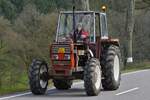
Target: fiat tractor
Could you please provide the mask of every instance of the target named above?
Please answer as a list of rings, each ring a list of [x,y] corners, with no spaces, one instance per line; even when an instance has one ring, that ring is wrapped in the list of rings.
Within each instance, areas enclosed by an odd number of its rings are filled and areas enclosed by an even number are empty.
[[[30,88],[32,93],[36,95],[40,95],[45,93],[47,89],[49,80],[52,80],[55,88],[59,90],[67,90],[71,88],[74,80],[83,80],[84,82],[85,91],[88,96],[97,96],[102,89],[107,90],[115,90],[119,88],[120,84],[120,69],[122,65],[122,61],[121,57],[119,40],[108,36],[107,21],[106,12],[102,11],[103,12],[87,11],[78,11],[72,10],[74,11],[64,11],[60,12],[58,19],[58,23],[57,28],[55,41],[50,44],[50,66],[43,60],[38,59],[34,59],[29,69],[29,82]],[[81,28],[86,32],[86,37],[81,34],[76,32],[77,27],[79,23]]]

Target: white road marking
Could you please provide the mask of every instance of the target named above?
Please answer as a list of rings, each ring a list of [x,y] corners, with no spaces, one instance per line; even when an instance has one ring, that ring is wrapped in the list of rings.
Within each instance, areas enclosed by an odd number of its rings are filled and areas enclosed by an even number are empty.
[[[122,74],[122,76],[124,76],[134,74],[143,72],[150,71],[150,69],[144,69],[146,70],[142,70],[131,72]]]
[[[137,86],[136,88],[134,88],[121,92],[116,94],[117,96],[120,95],[128,93],[139,89]]]
[[[1,97],[0,100],[4,100],[17,97],[28,95],[33,93],[29,92],[26,92],[26,93],[19,94],[5,97]],[[126,73],[122,74],[122,76],[124,76],[134,74],[141,72],[150,71],[150,70],[140,70],[142,71],[138,71]],[[82,82],[78,82],[74,83],[74,85],[78,85],[84,83]],[[49,89],[48,90],[48,91],[54,89],[54,87],[53,87]]]
[[[0,100],[3,100],[13,98],[22,96],[26,95],[31,94],[31,92],[27,92],[27,93],[20,94],[11,96],[5,97],[0,98]]]

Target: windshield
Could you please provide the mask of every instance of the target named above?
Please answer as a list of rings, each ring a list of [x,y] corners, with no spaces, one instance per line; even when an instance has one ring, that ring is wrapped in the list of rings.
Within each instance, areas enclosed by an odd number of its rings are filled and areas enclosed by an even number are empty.
[[[69,36],[71,35],[69,34],[73,34],[75,30],[76,30],[79,23],[83,25],[82,26],[83,30],[89,33],[89,38],[90,42],[94,42],[94,37],[93,39],[94,35],[94,16],[93,18],[94,14],[92,13],[75,13],[75,22],[73,22],[73,13],[61,13],[59,19],[57,33],[57,41],[60,41],[65,38]],[[75,29],[73,28],[74,26],[75,28]]]

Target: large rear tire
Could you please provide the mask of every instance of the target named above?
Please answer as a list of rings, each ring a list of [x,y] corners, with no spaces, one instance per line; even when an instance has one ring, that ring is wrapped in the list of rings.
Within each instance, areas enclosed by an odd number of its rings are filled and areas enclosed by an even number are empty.
[[[61,90],[67,90],[71,88],[73,82],[71,81],[73,80],[67,80],[57,79],[53,79],[54,87],[55,85],[56,89]]]
[[[45,93],[47,89],[48,82],[48,78],[47,80],[46,78],[48,74],[48,69],[47,64],[43,61],[37,60],[33,60],[33,61],[30,67],[29,68],[29,82],[30,88],[32,93],[36,95],[40,95],[45,94]]]
[[[120,70],[122,65],[122,62],[121,55],[119,47],[114,45],[111,45],[105,50],[104,55],[102,59],[103,59],[102,68],[102,74],[103,72],[104,79],[102,79],[102,85],[104,90],[115,90],[119,88],[120,84],[121,74]]]
[[[84,70],[84,84],[86,92],[87,95],[90,96],[97,96],[99,94],[101,87],[101,68],[99,60],[95,59],[96,58],[92,58],[88,60]]]

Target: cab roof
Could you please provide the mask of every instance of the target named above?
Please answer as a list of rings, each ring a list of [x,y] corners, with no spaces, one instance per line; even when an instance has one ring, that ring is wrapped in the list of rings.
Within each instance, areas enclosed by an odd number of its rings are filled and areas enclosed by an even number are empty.
[[[92,13],[99,14],[104,12],[92,11],[74,11],[75,14],[82,14],[83,13],[88,14]],[[72,14],[74,12],[72,11],[60,11],[61,14]]]

